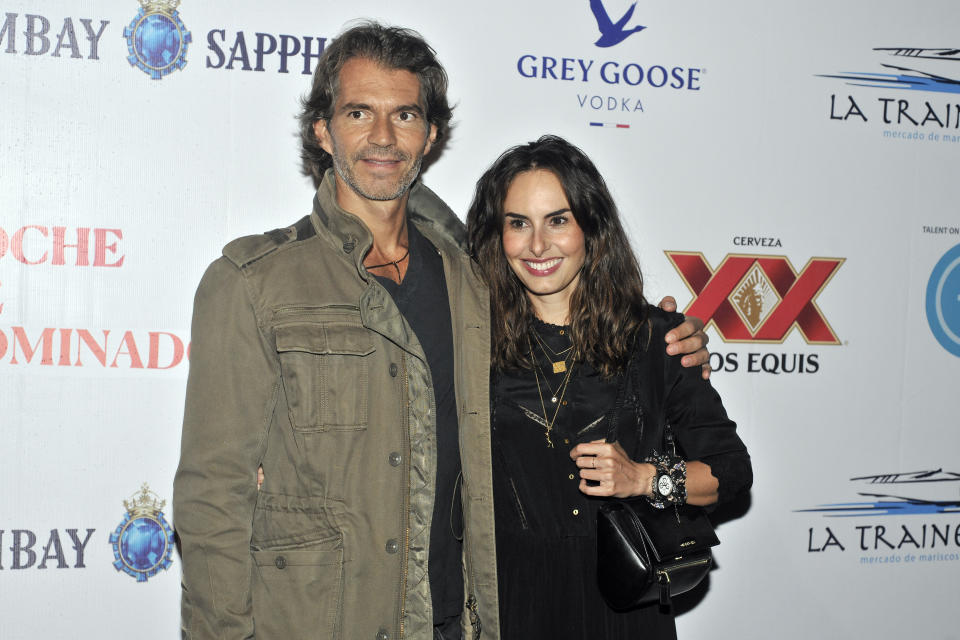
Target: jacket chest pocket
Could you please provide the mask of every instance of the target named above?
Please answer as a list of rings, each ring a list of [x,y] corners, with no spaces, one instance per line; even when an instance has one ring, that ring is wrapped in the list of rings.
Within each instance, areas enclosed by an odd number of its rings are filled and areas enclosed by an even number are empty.
[[[296,429],[304,431],[356,430],[366,429],[368,421],[370,355],[375,351],[369,332],[362,326],[345,323],[315,323],[284,324],[275,328],[275,336],[291,423]]]

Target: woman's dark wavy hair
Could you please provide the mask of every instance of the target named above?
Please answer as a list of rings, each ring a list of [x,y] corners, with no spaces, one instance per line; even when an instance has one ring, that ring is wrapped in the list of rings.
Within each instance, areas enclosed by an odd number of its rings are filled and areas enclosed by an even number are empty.
[[[533,142],[513,147],[500,156],[479,180],[467,220],[469,249],[490,289],[492,324],[492,365],[498,369],[531,368],[529,333],[532,329],[535,315],[522,283],[510,268],[503,251],[504,203],[507,192],[516,175],[535,169],[550,170],[560,180],[574,217],[585,235],[586,256],[577,286],[570,299],[570,320],[575,359],[588,362],[606,378],[625,368],[637,332],[646,322],[646,306],[640,269],[620,221],[617,209],[603,179],[590,159],[578,148],[560,137],[546,135]]]
[[[452,108],[447,101],[448,77],[431,46],[415,31],[368,21],[346,30],[327,46],[320,58],[314,74],[310,93],[301,100],[302,111],[299,117],[303,173],[313,177],[315,183],[319,183],[327,169],[332,166],[332,158],[320,145],[314,133],[314,126],[317,121],[330,119],[339,86],[339,75],[345,63],[355,57],[368,58],[387,68],[405,70],[414,74],[419,78],[421,98],[426,106],[426,119],[437,128],[436,142],[442,140],[449,133]]]

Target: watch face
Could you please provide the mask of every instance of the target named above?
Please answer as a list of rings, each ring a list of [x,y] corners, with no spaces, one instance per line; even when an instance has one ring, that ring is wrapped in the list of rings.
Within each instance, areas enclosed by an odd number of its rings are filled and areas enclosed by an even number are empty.
[[[663,496],[668,496],[672,493],[674,484],[672,478],[666,474],[662,474],[657,480],[657,491]]]

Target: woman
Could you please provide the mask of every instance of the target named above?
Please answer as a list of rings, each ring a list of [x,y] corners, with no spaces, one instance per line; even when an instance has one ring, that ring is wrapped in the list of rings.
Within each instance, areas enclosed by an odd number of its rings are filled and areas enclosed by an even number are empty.
[[[663,458],[667,424],[686,463],[686,478],[674,476],[675,489],[658,496],[659,501],[709,505],[749,488],[752,478],[749,457],[713,388],[700,375],[661,351],[665,333],[683,319],[646,304],[640,271],[603,178],[582,151],[556,136],[544,136],[535,142],[510,149],[481,177],[468,216],[468,235],[472,252],[490,288],[493,344],[491,381],[495,506],[502,637],[507,638],[676,638],[672,612],[655,605],[624,612],[613,611],[603,600],[596,585],[596,512],[605,499],[653,497],[654,478],[680,462]],[[615,442],[607,442],[609,414],[620,388],[625,392]]]

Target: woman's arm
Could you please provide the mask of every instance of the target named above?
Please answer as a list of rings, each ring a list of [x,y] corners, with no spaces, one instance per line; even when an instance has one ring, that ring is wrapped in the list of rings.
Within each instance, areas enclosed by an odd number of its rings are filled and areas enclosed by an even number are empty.
[[[686,501],[691,505],[705,506],[729,499],[753,484],[749,454],[736,432],[736,425],[729,418],[715,389],[695,371],[682,366],[679,358],[658,354],[654,348],[638,366],[646,366],[642,379],[657,375],[658,370],[663,372],[662,409],[655,399],[651,399],[654,414],[662,411],[663,424],[670,425],[680,454],[686,458]],[[610,443],[600,440],[575,446],[569,454],[580,469],[580,490],[587,495],[624,498],[643,496],[652,497],[656,469],[653,464],[632,460],[619,443]],[[682,318],[676,315],[667,318],[654,314],[655,336]]]
[[[652,497],[656,469],[651,463],[631,461],[619,443],[609,443],[600,440],[579,444],[571,450],[570,455],[580,469],[580,490],[587,495],[623,498],[646,496]],[[687,503],[699,506],[704,506],[716,503],[718,498],[719,482],[713,475],[710,465],[700,461],[688,461],[686,465],[687,472],[686,479]],[[596,485],[588,484],[587,480],[600,483]]]

